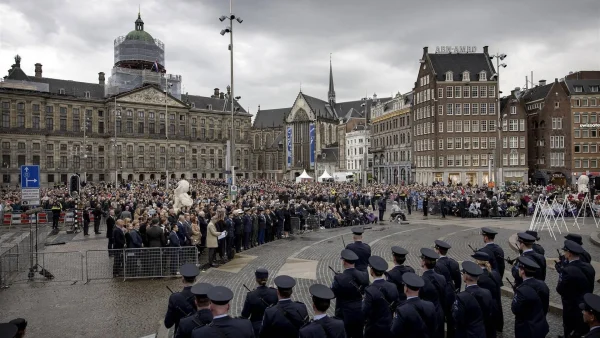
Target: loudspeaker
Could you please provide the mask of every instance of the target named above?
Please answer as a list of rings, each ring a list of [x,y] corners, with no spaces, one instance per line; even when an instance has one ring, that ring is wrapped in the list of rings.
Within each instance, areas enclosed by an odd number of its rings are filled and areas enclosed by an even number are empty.
[[[600,177],[595,177],[594,180],[594,186],[596,190],[600,190]]]

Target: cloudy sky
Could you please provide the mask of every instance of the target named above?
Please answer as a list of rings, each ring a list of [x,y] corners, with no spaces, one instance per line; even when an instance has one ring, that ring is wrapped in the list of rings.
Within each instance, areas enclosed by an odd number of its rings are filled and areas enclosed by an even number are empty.
[[[335,84],[338,100],[353,100],[376,93],[380,96],[411,90],[416,78],[416,71],[423,46],[454,45],[489,46],[491,52],[508,53],[507,67],[501,70],[501,88],[506,92],[515,87],[524,87],[526,75],[534,71],[534,81],[564,77],[569,71],[600,69],[600,0],[505,0],[493,1],[471,0],[429,0],[417,1],[393,0],[233,0],[233,12],[244,19],[243,23],[234,25],[235,63],[235,94],[242,96],[241,103],[254,113],[260,104],[263,109],[291,107],[300,87],[306,94],[327,99],[329,57],[332,52]],[[33,75],[35,62],[43,63],[44,76],[96,83],[98,71],[109,74],[113,63],[113,39],[133,30],[139,4],[146,31],[166,44],[167,72],[183,76],[185,90],[191,94],[210,95],[215,87],[224,89],[229,82],[229,37],[218,34],[227,24],[219,22],[218,17],[229,12],[229,0],[137,0],[0,0],[0,74],[5,75],[17,53],[22,56],[22,66],[29,75]]]

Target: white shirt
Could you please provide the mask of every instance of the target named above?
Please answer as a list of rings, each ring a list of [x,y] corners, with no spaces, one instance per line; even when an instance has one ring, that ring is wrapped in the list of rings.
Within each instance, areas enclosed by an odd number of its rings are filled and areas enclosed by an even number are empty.
[[[323,318],[327,316],[327,314],[321,314],[319,315],[315,315],[314,318],[315,321]]]
[[[533,251],[533,249],[526,249],[528,250],[524,250],[523,253],[524,254],[526,252]]]
[[[286,301],[290,301],[291,299],[292,298],[287,298],[285,299],[280,299],[279,302]]]
[[[215,319],[222,318],[228,316],[228,314],[224,314],[216,316],[215,317],[214,315],[213,320]]]
[[[407,300],[414,298],[418,298],[418,296],[410,296],[412,297],[407,297]]]
[[[382,277],[377,277],[379,278],[374,278],[373,281],[374,282],[378,280],[386,280]]]
[[[486,246],[492,244],[494,244],[494,242],[489,242],[485,244]]]

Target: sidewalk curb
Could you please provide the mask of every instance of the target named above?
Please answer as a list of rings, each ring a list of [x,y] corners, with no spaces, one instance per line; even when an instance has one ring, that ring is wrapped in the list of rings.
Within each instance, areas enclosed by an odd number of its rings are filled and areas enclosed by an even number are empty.
[[[595,231],[591,233],[590,237],[590,241],[591,241],[593,245],[598,246],[600,246],[600,232],[596,231]]]

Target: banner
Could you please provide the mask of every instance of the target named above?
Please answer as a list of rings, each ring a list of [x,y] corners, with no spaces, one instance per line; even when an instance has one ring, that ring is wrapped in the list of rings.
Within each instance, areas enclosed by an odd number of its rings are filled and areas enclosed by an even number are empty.
[[[290,168],[291,168],[292,162],[292,128],[293,127],[289,126],[287,128],[287,167]]]
[[[310,168],[314,168],[315,164],[315,160],[316,140],[316,131],[315,124],[310,124],[309,126],[310,152],[310,156],[309,154],[310,160]]]

